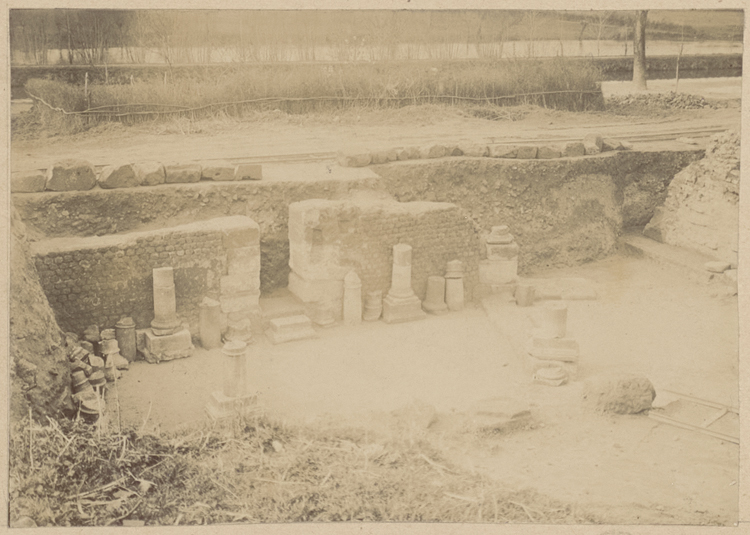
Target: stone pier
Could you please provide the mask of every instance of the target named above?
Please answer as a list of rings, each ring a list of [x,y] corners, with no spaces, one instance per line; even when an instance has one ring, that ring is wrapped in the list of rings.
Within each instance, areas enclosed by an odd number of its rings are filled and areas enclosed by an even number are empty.
[[[247,344],[241,341],[229,341],[222,347],[223,386],[221,391],[213,392],[206,407],[206,413],[214,420],[244,415],[255,410],[257,405],[257,394],[251,391],[248,377]]]

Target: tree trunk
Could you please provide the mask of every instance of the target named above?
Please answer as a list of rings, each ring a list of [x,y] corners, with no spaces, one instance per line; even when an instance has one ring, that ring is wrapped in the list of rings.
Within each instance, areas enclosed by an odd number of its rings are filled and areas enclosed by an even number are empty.
[[[645,33],[647,21],[647,15],[648,11],[644,10],[639,10],[636,15],[634,37],[634,53],[633,76],[633,85],[635,90],[643,91],[647,89],[646,76],[646,61],[645,46],[646,42]]]

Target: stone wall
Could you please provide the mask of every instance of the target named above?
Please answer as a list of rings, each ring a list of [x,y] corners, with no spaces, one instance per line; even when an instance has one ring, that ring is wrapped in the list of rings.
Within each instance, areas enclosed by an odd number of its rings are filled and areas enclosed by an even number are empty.
[[[245,288],[250,294],[242,309],[257,307],[259,292],[259,238],[258,225],[246,216],[233,216],[152,231],[88,238],[70,238],[43,240],[33,244],[34,260],[44,290],[62,330],[80,333],[89,325],[96,324],[101,328],[111,328],[122,316],[132,316],[138,328],[148,328],[153,317],[153,268],[171,266],[174,272],[177,312],[181,319],[189,323],[192,334],[197,334],[200,302],[206,297],[221,300],[225,315],[230,304],[227,299],[235,299],[236,295],[226,296],[222,294],[222,285],[226,285],[228,259],[238,250],[254,253],[247,260]]]
[[[313,319],[324,323],[326,318],[341,319],[344,276],[352,269],[356,271],[362,283],[363,297],[368,291],[380,290],[386,295],[391,285],[392,249],[396,243],[405,243],[412,246],[412,287],[419,298],[423,300],[426,292],[427,277],[431,275],[444,275],[447,262],[454,259],[463,260],[465,273],[464,283],[467,299],[471,299],[471,294],[478,281],[478,264],[481,252],[478,229],[457,205],[446,203],[420,202],[401,203],[385,199],[359,199],[335,201],[314,199],[291,204],[289,208],[290,265],[292,269],[289,279],[289,289],[308,304],[308,311]]]
[[[107,190],[97,189],[81,192],[14,193],[13,200],[33,239],[73,236],[92,236],[160,228],[229,215],[246,215],[259,223],[261,238],[261,292],[286,286],[289,272],[288,204],[308,199],[342,199],[359,190],[385,192],[400,201],[442,201],[457,204],[479,227],[488,232],[492,225],[508,224],[521,247],[520,272],[549,265],[572,265],[606,255],[622,227],[645,225],[666,195],[667,185],[680,170],[703,155],[700,150],[658,152],[620,151],[594,156],[548,160],[512,160],[463,157],[398,162],[356,169],[301,164],[284,166],[288,171],[267,181],[205,182]],[[319,167],[326,172],[314,174]]]
[[[699,251],[734,265],[738,262],[740,163],[740,137],[738,132],[726,132],[713,137],[702,160],[693,163],[677,174],[669,186],[666,198],[644,230],[644,234],[658,241]]]

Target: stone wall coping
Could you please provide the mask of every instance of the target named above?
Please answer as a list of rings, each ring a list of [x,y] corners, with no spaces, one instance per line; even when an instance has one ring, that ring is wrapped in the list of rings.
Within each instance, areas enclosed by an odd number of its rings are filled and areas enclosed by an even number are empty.
[[[68,252],[84,250],[91,250],[115,246],[123,249],[136,243],[139,239],[157,236],[164,236],[176,233],[215,232],[237,229],[244,229],[251,228],[259,231],[259,225],[252,219],[246,216],[237,215],[216,218],[160,229],[99,236],[54,238],[30,243],[34,255],[44,255],[52,253]]]

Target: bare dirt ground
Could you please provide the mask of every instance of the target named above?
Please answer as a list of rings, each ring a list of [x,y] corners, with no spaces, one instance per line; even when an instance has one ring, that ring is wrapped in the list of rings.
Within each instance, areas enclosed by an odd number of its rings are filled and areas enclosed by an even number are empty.
[[[453,465],[488,474],[510,488],[530,488],[598,515],[611,523],[732,524],[738,517],[738,445],[650,420],[646,415],[606,416],[593,413],[582,402],[583,380],[609,370],[646,374],[660,393],[664,388],[736,406],[738,393],[738,330],[736,297],[712,297],[713,287],[690,279],[680,270],[645,259],[617,256],[573,269],[538,274],[534,277],[586,277],[600,295],[596,301],[569,301],[568,332],[581,344],[580,380],[556,388],[532,384],[518,345],[528,331],[530,309],[491,301],[464,311],[405,324],[366,323],[355,327],[339,326],[319,331],[319,339],[272,346],[263,336],[249,349],[253,385],[260,393],[261,406],[270,415],[288,422],[352,424],[374,430],[393,429],[400,420],[409,419],[408,432],[428,438]],[[192,358],[155,365],[137,362],[118,383],[122,423],[139,427],[148,416],[147,426],[164,430],[205,417],[203,411],[210,392],[221,388],[220,352],[199,349]],[[531,409],[535,423],[522,431],[485,437],[467,431],[473,404],[497,396]]]
[[[534,142],[549,143],[580,139],[592,132],[634,142],[635,148],[663,148],[665,142],[651,140],[654,136],[707,138],[707,134],[692,135],[690,131],[721,130],[740,127],[739,86],[734,79],[711,79],[711,81],[685,80],[680,81],[680,91],[732,102],[729,108],[650,111],[646,114],[616,115],[604,112],[575,113],[532,107],[495,108],[495,120],[474,116],[485,112],[444,106],[415,106],[386,110],[351,109],[335,114],[288,115],[274,111],[259,113],[242,120],[226,117],[192,123],[186,119],[125,127],[117,123],[96,126],[90,130],[73,136],[25,139],[14,136],[11,145],[11,160],[13,172],[45,169],[55,161],[66,158],[83,158],[96,165],[152,160],[168,163],[233,158],[254,158],[303,153],[335,152],[348,147],[378,149],[434,143],[457,143],[467,140],[474,143]],[[606,82],[603,86],[605,96],[625,93],[628,89],[628,82]],[[652,81],[652,92],[673,90],[674,81]],[[666,142],[667,146],[685,148],[683,144]]]

